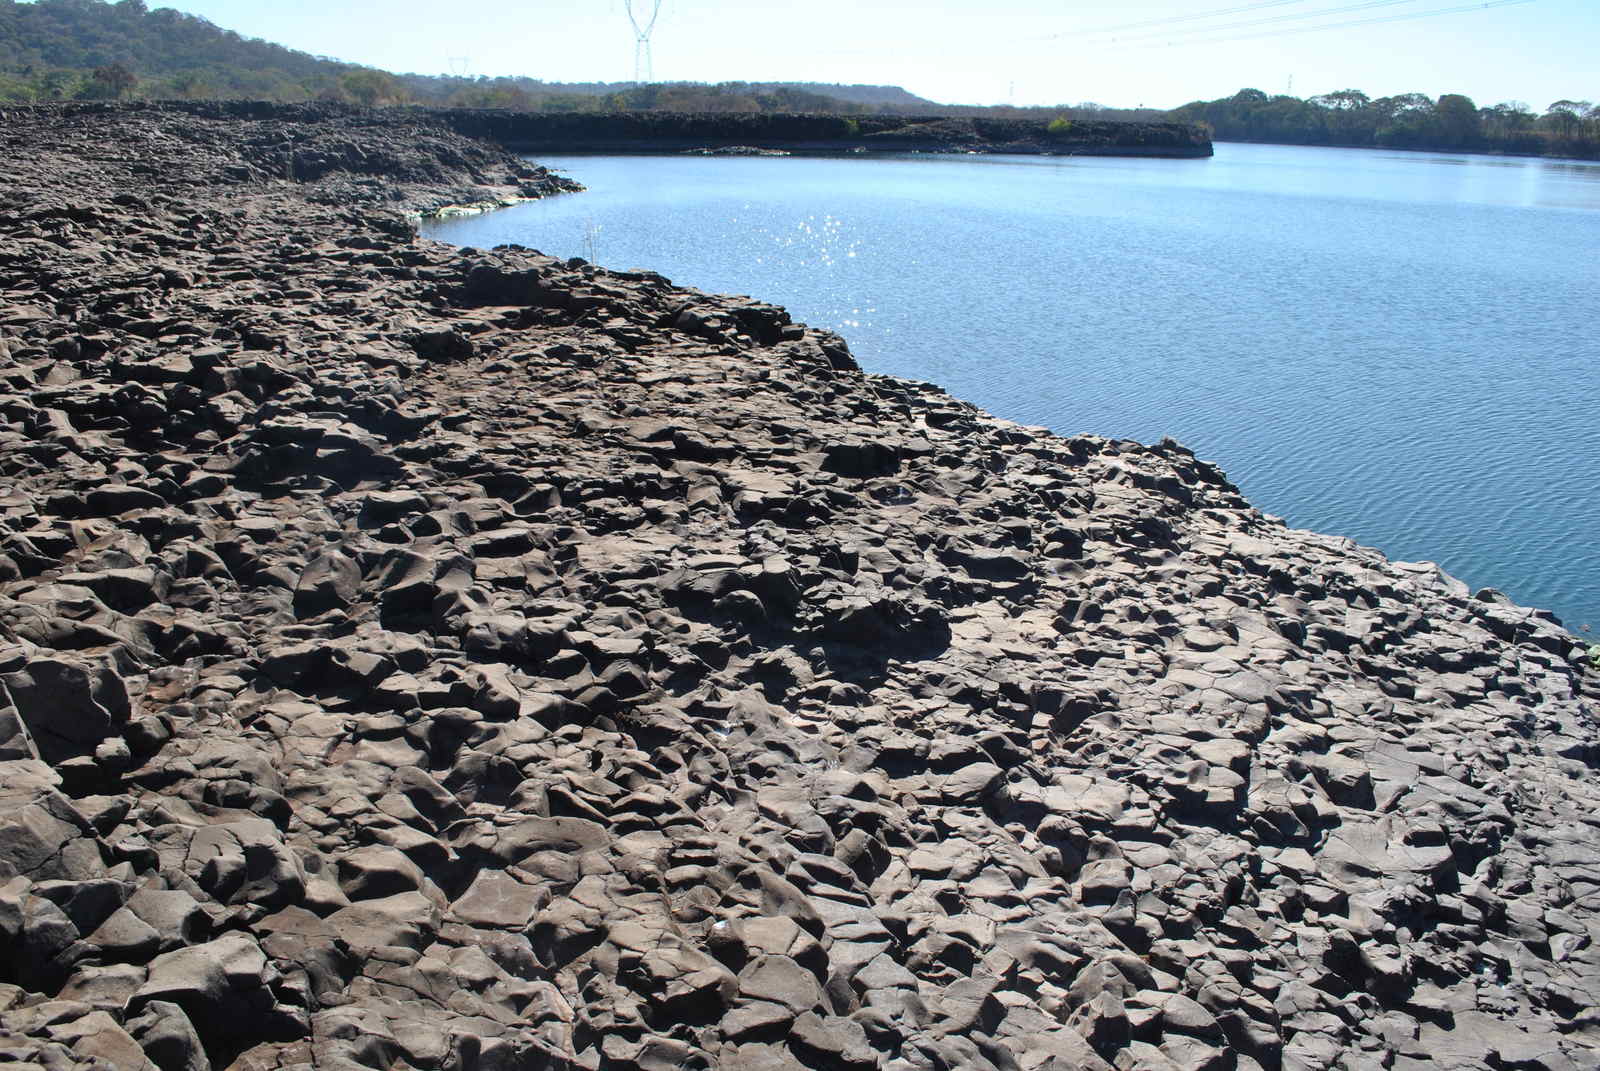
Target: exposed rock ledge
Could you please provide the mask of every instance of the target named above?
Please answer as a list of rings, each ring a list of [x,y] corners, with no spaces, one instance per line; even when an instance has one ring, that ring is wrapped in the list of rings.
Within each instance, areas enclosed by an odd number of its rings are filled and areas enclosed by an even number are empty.
[[[926,385],[860,373],[838,337],[791,323],[781,309],[510,249],[478,253],[415,240],[398,213],[554,187],[512,158],[411,119],[262,124],[144,109],[13,110],[0,130],[0,1057],[56,1068],[585,1068],[589,1069],[1592,1068],[1600,1048],[1600,817],[1594,695],[1577,643],[1547,617],[1329,537],[1282,528],[1181,447],[1054,436],[994,419]]]

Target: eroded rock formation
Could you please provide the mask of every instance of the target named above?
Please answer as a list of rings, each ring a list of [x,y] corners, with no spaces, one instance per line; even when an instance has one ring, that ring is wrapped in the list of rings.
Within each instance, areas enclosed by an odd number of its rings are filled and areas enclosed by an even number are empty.
[[[1060,437],[994,419],[928,385],[862,373],[839,337],[792,323],[780,308],[517,250],[465,251],[415,239],[400,212],[561,188],[555,178],[416,118],[263,121],[105,108],[7,111],[0,136],[0,1057],[58,1068],[584,1068],[588,1069],[1563,1068],[1594,1066],[1600,1043],[1600,810],[1593,683],[1580,645],[1548,617],[1338,539],[1284,528],[1183,447]]]

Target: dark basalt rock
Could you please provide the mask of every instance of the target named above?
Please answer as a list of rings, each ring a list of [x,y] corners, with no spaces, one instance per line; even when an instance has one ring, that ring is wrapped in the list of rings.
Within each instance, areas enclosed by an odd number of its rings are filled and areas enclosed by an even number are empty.
[[[1337,539],[1284,528],[1183,447],[1055,436],[995,419],[926,385],[862,374],[840,337],[791,322],[781,308],[514,249],[465,252],[414,239],[408,213],[572,187],[460,131],[502,120],[328,107],[209,104],[7,108],[0,132],[0,1059],[56,1068],[882,1068],[1575,1068],[1595,1065],[1594,994],[1600,991],[1600,801],[1595,676],[1582,645],[1548,616]],[[955,124],[913,133],[953,145],[982,131]]]
[[[125,682],[114,668],[104,663],[37,656],[29,658],[21,670],[0,676],[0,684],[26,728],[41,758],[52,765],[95,752],[129,716],[131,704]]]
[[[1075,120],[1064,129],[1040,119],[875,115],[847,116],[821,114],[632,112],[604,113],[521,112],[479,109],[435,109],[429,113],[461,133],[487,138],[519,151],[678,152],[705,155],[786,155],[790,152],[984,152],[1183,157],[1211,156],[1211,139],[1201,126],[1178,123]]]

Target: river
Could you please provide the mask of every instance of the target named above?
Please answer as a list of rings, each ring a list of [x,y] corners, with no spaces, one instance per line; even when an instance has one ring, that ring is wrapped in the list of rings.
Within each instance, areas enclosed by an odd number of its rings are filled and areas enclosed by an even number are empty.
[[[516,243],[617,268],[648,267],[683,285],[750,295],[786,306],[798,320],[839,330],[866,369],[934,382],[1000,416],[1053,429],[1151,441],[1169,434],[1223,467],[1255,505],[1295,525],[1350,537],[1402,560],[1432,560],[1473,587],[1496,586],[1517,601],[1554,610],[1575,631],[1600,619],[1600,164],[1494,157],[1218,143],[1212,160],[958,156],[795,158],[596,156],[539,158],[584,182],[590,191],[426,227],[429,236],[467,246]]]

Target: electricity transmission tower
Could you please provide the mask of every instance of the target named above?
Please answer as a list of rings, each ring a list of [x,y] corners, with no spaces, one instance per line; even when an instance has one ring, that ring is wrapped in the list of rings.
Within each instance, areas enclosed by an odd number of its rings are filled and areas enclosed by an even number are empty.
[[[448,58],[448,62],[452,75],[457,78],[465,78],[470,62],[470,57],[460,56],[452,56]]]
[[[660,12],[662,0],[639,0],[639,13],[635,12],[635,0],[625,0],[627,14],[633,29],[635,38],[634,81],[638,85],[653,81],[653,68],[650,37]],[[648,4],[648,18],[641,16]]]

